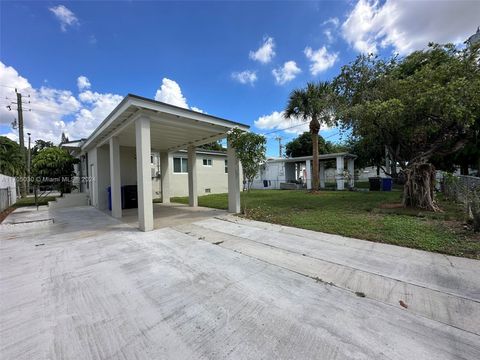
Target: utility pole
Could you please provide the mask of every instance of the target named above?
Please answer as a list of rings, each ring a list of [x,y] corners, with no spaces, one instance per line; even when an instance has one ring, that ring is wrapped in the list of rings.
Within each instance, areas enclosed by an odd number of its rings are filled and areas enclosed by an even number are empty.
[[[19,138],[21,156],[24,163],[25,162],[24,139],[24,125],[23,121],[22,98],[22,94],[17,91],[17,89],[15,89],[15,90],[17,97],[17,104],[18,118]],[[20,180],[21,185],[20,190],[21,196],[23,199],[26,195],[26,187],[25,180],[24,178],[21,182]]]
[[[282,157],[282,152],[283,146],[281,142],[282,141],[282,137],[278,136],[274,138],[276,139],[274,140],[277,140],[279,144],[279,157]]]
[[[30,194],[30,190],[31,172],[31,133],[27,133],[28,137],[28,151],[27,170],[28,177],[27,186],[27,193]]]

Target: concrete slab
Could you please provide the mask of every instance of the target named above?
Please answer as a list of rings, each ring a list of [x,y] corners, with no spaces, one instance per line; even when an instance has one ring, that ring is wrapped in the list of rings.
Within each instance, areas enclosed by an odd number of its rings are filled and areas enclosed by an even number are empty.
[[[429,263],[414,264],[414,255],[410,268],[403,266],[405,273],[398,276],[392,271],[393,267],[408,264],[408,257],[405,256],[396,263],[384,264],[375,257],[394,258],[396,246],[384,248],[381,255],[374,251],[364,252],[356,248],[357,258],[370,265],[367,271],[356,263],[344,264],[341,257],[332,256],[331,252],[340,254],[343,250],[346,260],[353,250],[342,242],[337,244],[329,242],[325,244],[318,240],[259,229],[248,225],[249,221],[243,221],[242,225],[216,219],[211,219],[176,227],[180,231],[195,237],[234,251],[301,274],[309,277],[397,307],[406,307],[410,312],[466,330],[480,335],[480,302],[478,297],[469,298],[468,287],[458,292],[458,284],[464,284],[463,276],[469,277],[472,290],[479,281],[474,275],[480,270],[480,262],[472,260],[469,268],[454,268],[439,266],[433,266]],[[437,283],[419,285],[422,274],[435,272]],[[445,285],[437,279],[450,279]],[[405,276],[412,278],[411,282],[404,280]],[[446,290],[437,290],[442,287]]]
[[[154,228],[156,229],[190,223],[201,220],[210,218],[216,216],[227,215],[226,211],[216,209],[201,207],[190,207],[186,205],[175,203],[162,204],[160,203],[153,203]],[[124,209],[121,221],[138,228],[138,209]]]
[[[299,273],[206,241],[208,235],[187,234],[170,227],[143,233],[90,207],[56,210],[54,223],[37,231],[13,232],[0,232],[0,354],[3,359],[289,359],[477,359],[480,355],[480,337],[472,332],[418,315],[407,310],[368,297],[360,298],[351,291],[321,282]],[[197,222],[195,227],[206,229],[206,223]],[[239,237],[225,232],[225,243],[228,236]],[[259,254],[266,253],[260,248],[256,248]],[[246,238],[245,244],[254,242]]]
[[[30,206],[26,207],[22,207],[18,208],[7,216],[4,220],[0,225],[0,231],[7,227],[15,227],[20,229],[24,229],[26,227],[35,227],[53,223],[53,218],[51,215],[47,206],[38,206],[38,210],[36,206]]]

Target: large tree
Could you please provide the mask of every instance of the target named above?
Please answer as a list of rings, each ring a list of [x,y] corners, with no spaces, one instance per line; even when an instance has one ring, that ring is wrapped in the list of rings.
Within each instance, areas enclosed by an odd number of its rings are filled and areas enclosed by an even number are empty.
[[[414,52],[403,59],[395,57],[386,60],[372,56],[360,56],[352,63],[343,67],[341,73],[333,82],[337,96],[337,111],[343,125],[351,129],[353,135],[387,147],[390,156],[403,169],[406,179],[403,197],[404,206],[416,207],[436,211],[438,208],[434,200],[435,168],[432,163],[432,158],[446,156],[457,153],[467,142],[468,135],[480,115],[480,75],[478,47],[459,49],[452,45],[443,45],[431,44],[427,50]]]
[[[245,132],[237,128],[235,128],[228,132],[227,138],[228,144],[234,148],[236,155],[242,166],[243,175],[247,186],[247,196],[250,192],[251,186],[256,175],[260,169],[260,166],[266,161],[266,138],[262,135],[249,132]],[[243,213],[247,216],[247,200],[244,196],[243,203]],[[228,164],[232,166],[234,164]]]
[[[298,118],[309,123],[310,132],[312,140],[312,154],[313,158],[312,165],[312,187],[315,192],[319,187],[319,168],[318,157],[319,153],[318,142],[318,135],[320,130],[321,124],[325,124],[329,125],[333,122],[331,109],[332,97],[332,90],[329,82],[319,82],[317,83],[307,83],[306,88],[293,90],[290,95],[287,106],[285,110],[285,116],[287,119]]]
[[[36,179],[39,179],[40,183],[54,185],[62,194],[70,192],[72,189],[72,177],[75,175],[74,170],[74,164],[78,163],[80,160],[75,158],[64,149],[59,147],[46,147],[39,151],[32,162],[32,171]]]
[[[309,132],[304,132],[286,144],[286,157],[293,157],[310,156],[313,152],[313,148],[312,137]],[[329,141],[327,141],[320,135],[318,135],[318,148],[319,154],[342,152],[347,150],[347,146],[342,144],[335,144]]]

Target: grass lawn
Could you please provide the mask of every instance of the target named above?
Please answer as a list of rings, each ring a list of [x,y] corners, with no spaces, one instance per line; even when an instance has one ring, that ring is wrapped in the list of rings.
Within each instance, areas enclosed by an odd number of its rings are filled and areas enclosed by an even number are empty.
[[[314,194],[305,191],[271,190],[252,190],[247,199],[242,192],[242,204],[246,199],[248,218],[257,220],[352,237],[453,255],[480,259],[480,236],[463,227],[464,217],[463,210],[457,205],[438,198],[439,202],[444,211],[440,213],[424,212],[400,207],[401,191],[385,192],[372,192],[324,191]],[[199,206],[227,209],[227,194],[213,194],[199,197]],[[171,202],[188,203],[188,197],[171,198]]]
[[[26,198],[18,199],[16,203],[11,206],[15,207],[35,206],[35,198],[33,197],[24,197]],[[48,205],[49,200],[50,201],[54,201],[55,200],[57,196],[47,196],[39,200],[39,205]]]

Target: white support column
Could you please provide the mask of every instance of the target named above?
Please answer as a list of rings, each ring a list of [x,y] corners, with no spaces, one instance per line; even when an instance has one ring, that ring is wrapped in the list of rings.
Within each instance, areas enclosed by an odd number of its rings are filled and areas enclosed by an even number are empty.
[[[228,175],[228,211],[231,213],[240,213],[240,164],[235,152],[235,149],[227,143]]]
[[[355,183],[354,176],[355,178],[354,160],[355,159],[351,158],[347,160],[347,168],[350,175],[350,177],[349,184],[351,188],[353,188]]]
[[[306,179],[307,189],[310,190],[312,189],[312,175],[311,162],[310,160],[306,160]]]
[[[188,178],[189,200],[189,206],[194,207],[198,206],[198,194],[197,187],[196,154],[196,150],[194,146],[188,146]]]
[[[136,137],[137,186],[138,190],[138,217],[140,230],[145,231],[149,231],[153,230],[153,214],[152,191],[151,168],[151,149],[150,126],[150,118],[142,117],[135,121]]]
[[[117,137],[111,137],[109,141],[110,151],[110,175],[111,197],[111,207],[112,205],[111,215],[116,218],[122,218],[121,189],[121,182],[120,159],[120,149],[119,142]]]
[[[325,162],[321,161],[320,161],[319,165],[319,169],[320,187],[321,189],[325,189],[325,182],[326,178],[325,169]]]
[[[161,152],[160,155],[161,180],[161,182],[162,203],[170,203],[170,167],[170,163],[169,156],[168,152]]]
[[[343,156],[338,156],[336,159],[337,172],[336,176],[337,190],[344,190],[344,178],[343,174],[344,170],[344,160]]]

